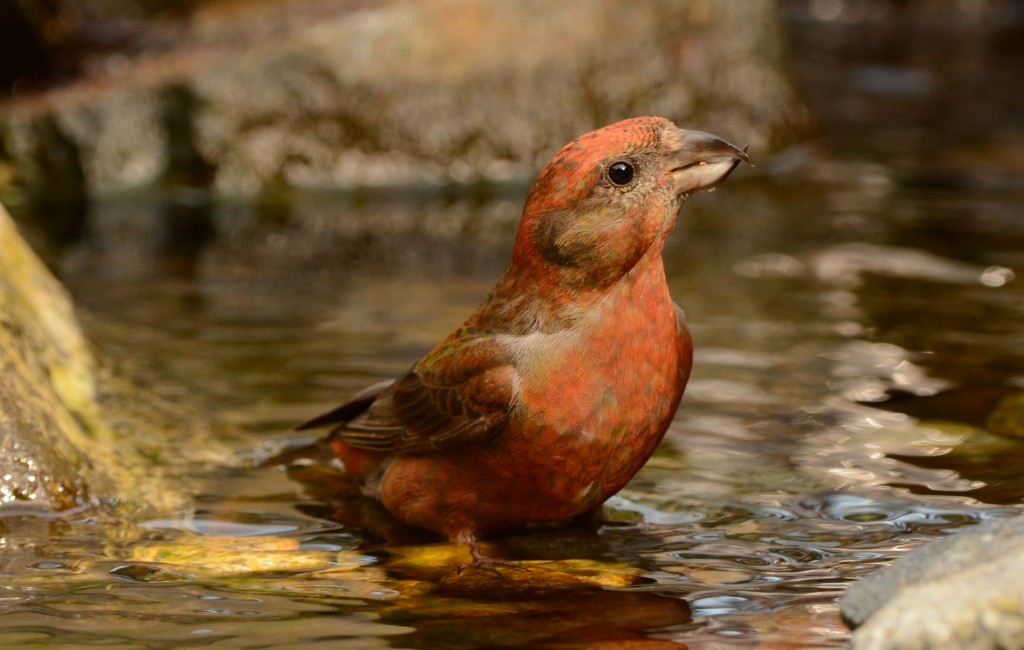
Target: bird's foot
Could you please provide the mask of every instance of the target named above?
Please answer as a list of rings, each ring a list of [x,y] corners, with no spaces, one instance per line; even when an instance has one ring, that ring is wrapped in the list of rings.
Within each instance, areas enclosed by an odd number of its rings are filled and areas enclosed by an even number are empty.
[[[472,562],[460,564],[456,571],[458,575],[462,575],[467,569],[476,569],[492,573],[497,577],[501,577],[502,573],[498,569],[498,567],[504,567],[508,569],[521,570],[527,570],[518,563],[499,560],[486,555],[482,550],[476,540],[470,537],[458,540],[461,543],[466,544],[469,548],[472,558]]]

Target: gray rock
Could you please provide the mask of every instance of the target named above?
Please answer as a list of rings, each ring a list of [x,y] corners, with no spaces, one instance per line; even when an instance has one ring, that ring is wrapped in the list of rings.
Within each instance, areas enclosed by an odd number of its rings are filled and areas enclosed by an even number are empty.
[[[253,196],[271,181],[309,187],[342,187],[457,184],[528,179],[558,146],[585,131],[619,119],[642,114],[662,114],[685,127],[713,131],[762,152],[787,141],[806,124],[806,114],[785,71],[783,35],[774,3],[765,0],[671,3],[592,0],[501,2],[485,0],[429,0],[378,4],[354,9],[351,3],[239,3],[235,15],[199,14],[174,49],[144,57],[110,59],[107,73],[53,93],[0,107],[0,133],[12,168],[28,189],[47,186],[40,162],[50,147],[47,132],[75,145],[68,164],[81,164],[90,194],[118,191],[155,183],[176,184],[200,157],[209,168],[212,185],[225,194]],[[33,128],[38,120],[49,120],[54,129]],[[174,154],[184,143],[193,156]]]
[[[851,586],[841,602],[842,615],[856,628],[853,638],[853,649],[862,650],[955,648],[959,650],[1007,650],[1024,648],[1024,517],[1001,520],[990,520],[946,538],[925,545],[899,560],[892,566],[869,576]]]

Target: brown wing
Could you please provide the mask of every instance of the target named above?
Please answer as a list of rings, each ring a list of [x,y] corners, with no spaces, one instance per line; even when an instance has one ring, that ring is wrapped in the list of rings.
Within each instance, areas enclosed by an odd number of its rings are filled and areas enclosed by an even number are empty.
[[[375,386],[365,390],[337,409],[313,420],[303,427],[338,423],[330,437],[338,438],[354,448],[393,453],[418,454],[458,450],[487,441],[503,429],[507,421],[518,383],[516,370],[505,349],[490,337],[469,339],[451,339],[423,359],[409,372],[392,383]]]

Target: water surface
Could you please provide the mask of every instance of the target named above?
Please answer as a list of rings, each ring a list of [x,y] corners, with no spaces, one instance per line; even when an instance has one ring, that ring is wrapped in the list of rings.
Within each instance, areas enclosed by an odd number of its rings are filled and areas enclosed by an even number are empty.
[[[133,215],[136,227],[126,246],[98,233],[65,261],[65,275],[98,346],[148,389],[236,428],[224,466],[195,468],[203,482],[195,513],[167,513],[126,531],[85,511],[80,518],[5,521],[7,560],[0,641],[9,646],[212,647],[400,647],[559,646],[628,639],[685,643],[692,647],[743,647],[787,641],[803,647],[843,646],[847,637],[835,604],[846,585],[927,540],[980,520],[1016,513],[1024,485],[1016,469],[1024,452],[1020,439],[995,433],[985,424],[1001,402],[1024,390],[1023,290],[1012,269],[1024,268],[1022,233],[1015,218],[1023,197],[1020,186],[981,190],[907,185],[885,168],[808,159],[791,175],[743,170],[717,193],[692,199],[665,253],[671,289],[688,314],[697,346],[693,378],[677,417],[653,460],[608,507],[602,525],[513,535],[496,546],[506,558],[585,560],[636,570],[640,581],[632,586],[549,593],[473,592],[395,562],[403,548],[431,543],[332,493],[331,475],[296,477],[251,464],[296,438],[288,428],[367,384],[402,371],[476,306],[507,262],[522,187],[485,201],[379,199],[357,204],[343,195],[303,194],[284,225],[262,223],[242,208],[224,208],[215,215],[224,236],[185,264],[162,255],[142,199],[109,201],[98,207],[113,232],[120,215]],[[1000,233],[996,247],[953,246],[931,234],[954,227],[962,243]],[[476,230],[429,228],[423,224],[467,223],[478,214]],[[352,237],[364,239],[357,254],[337,254]],[[379,219],[395,225],[380,236]]]

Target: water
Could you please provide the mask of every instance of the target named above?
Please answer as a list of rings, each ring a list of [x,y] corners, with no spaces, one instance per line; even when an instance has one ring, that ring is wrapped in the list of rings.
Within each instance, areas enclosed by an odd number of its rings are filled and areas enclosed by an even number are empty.
[[[299,191],[284,211],[272,215],[241,205],[218,205],[213,216],[218,238],[194,250],[168,249],[162,239],[164,197],[122,197],[98,202],[91,237],[55,259],[95,342],[144,388],[231,428],[224,462],[193,468],[201,489],[194,513],[161,513],[134,525],[111,521],[90,508],[61,518],[6,518],[1,524],[0,646],[9,647],[423,648],[583,647],[632,642],[653,648],[844,647],[849,637],[835,602],[850,583],[928,541],[986,518],[1017,514],[1024,494],[1024,439],[1012,401],[1024,391],[1024,188],[1015,103],[991,98],[1021,84],[978,85],[965,68],[937,81],[940,53],[915,51],[916,57],[835,29],[805,29],[790,15],[797,66],[824,127],[823,139],[738,171],[719,192],[692,198],[664,255],[673,294],[687,312],[697,347],[693,378],[676,419],[651,463],[607,506],[602,523],[510,535],[493,547],[508,558],[583,562],[567,573],[600,577],[608,587],[550,589],[451,578],[452,548],[393,525],[369,504],[340,496],[336,475],[314,468],[292,473],[253,465],[297,438],[288,428],[376,381],[402,372],[473,309],[506,265],[525,186],[511,186],[471,200],[414,194],[372,198]],[[1021,68],[996,46],[977,65],[1006,73]],[[976,92],[936,107],[935,88],[954,96],[967,80]]]
[[[143,214],[131,245],[118,248],[99,235],[67,258],[65,276],[100,347],[156,394],[181,401],[236,429],[226,465],[196,469],[204,482],[195,513],[165,513],[128,530],[89,511],[66,519],[6,521],[8,582],[0,601],[0,642],[8,646],[212,647],[459,647],[577,644],[644,639],[700,647],[743,647],[788,642],[797,647],[843,646],[848,638],[835,604],[846,585],[927,540],[983,519],[1014,514],[1024,489],[1017,467],[1024,443],[984,429],[999,401],[1024,389],[1024,342],[1019,333],[1024,291],[1012,269],[1024,268],[1022,233],[1009,218],[1024,203],[1021,187],[975,190],[905,186],[879,166],[848,166],[807,158],[798,192],[775,172],[738,174],[720,192],[692,199],[665,255],[673,293],[687,310],[698,347],[694,375],[679,413],[653,460],[608,507],[603,525],[515,535],[498,543],[501,554],[521,559],[592,560],[609,571],[632,568],[637,585],[544,593],[445,582],[434,570],[396,560],[404,548],[430,543],[332,495],[332,476],[310,472],[292,479],[279,469],[250,466],[295,438],[288,428],[371,382],[401,372],[476,305],[507,261],[517,206],[513,197],[475,202],[380,200],[355,206],[340,196],[310,195],[297,204],[292,228],[251,224],[241,233],[239,212],[219,213],[238,228],[194,260],[187,270],[145,250],[160,239],[146,235],[145,210],[125,200],[101,206],[106,214]],[[332,258],[335,242],[379,217],[397,224],[388,236],[367,244],[358,260]],[[914,245],[953,221],[964,240],[1000,229],[1003,245],[988,249]],[[485,229],[429,233],[417,225],[475,212],[485,216]],[[346,226],[330,228],[315,215],[347,215]]]

